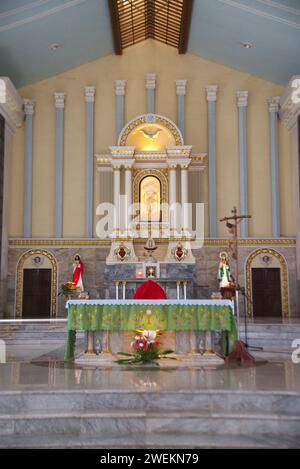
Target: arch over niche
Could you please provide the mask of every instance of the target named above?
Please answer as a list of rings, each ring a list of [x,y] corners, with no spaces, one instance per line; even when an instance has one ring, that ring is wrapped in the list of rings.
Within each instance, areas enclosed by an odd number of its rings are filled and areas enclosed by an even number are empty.
[[[136,205],[140,202],[140,187],[141,183],[146,177],[150,176],[154,177],[159,180],[160,186],[160,195],[161,217],[161,221],[167,223],[168,221],[168,212],[167,208],[168,198],[168,185],[167,170],[163,169],[137,169],[134,170],[133,185],[133,200]]]
[[[144,150],[149,151],[162,151],[160,147],[184,145],[184,139],[179,129],[175,123],[167,117],[155,114],[144,114],[134,118],[127,123],[122,130],[119,136],[118,143],[119,146],[136,146],[138,151],[143,151],[143,145],[145,146]]]
[[[22,318],[23,286],[23,272],[24,268],[51,268],[51,298],[50,317],[55,319],[57,312],[57,262],[53,254],[48,251],[44,250],[31,250],[22,254],[19,260],[17,265],[16,288],[16,293],[15,312],[16,318]],[[40,257],[42,264],[37,264],[34,260]]]
[[[252,302],[253,298],[252,285],[252,268],[259,267],[265,268],[272,267],[276,267],[280,268],[281,293],[282,311],[282,316],[287,317],[289,313],[288,280],[287,265],[285,260],[283,256],[278,252],[273,249],[264,248],[253,251],[248,257],[246,263],[246,289],[248,300],[247,308],[249,317],[253,317],[253,311]],[[272,258],[271,259],[270,263],[264,264],[263,259],[264,256]]]

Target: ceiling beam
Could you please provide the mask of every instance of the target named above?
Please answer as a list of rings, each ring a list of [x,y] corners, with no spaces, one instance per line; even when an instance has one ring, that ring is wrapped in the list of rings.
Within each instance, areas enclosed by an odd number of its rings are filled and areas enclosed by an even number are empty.
[[[185,54],[187,51],[189,37],[191,21],[193,4],[193,0],[184,0],[183,3],[183,7],[181,25],[180,31],[179,48],[178,47],[179,54]]]
[[[117,0],[108,0],[111,22],[112,29],[113,39],[115,54],[118,55],[122,55],[122,46],[120,30],[120,24],[118,8],[118,4]]]

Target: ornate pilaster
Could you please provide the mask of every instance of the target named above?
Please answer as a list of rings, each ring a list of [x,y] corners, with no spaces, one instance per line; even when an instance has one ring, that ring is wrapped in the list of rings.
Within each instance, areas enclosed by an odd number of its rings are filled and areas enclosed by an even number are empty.
[[[279,178],[278,145],[278,117],[280,96],[268,98],[269,115],[270,155],[271,177],[272,210],[272,235],[275,237],[280,237],[280,195]]]
[[[178,126],[184,138],[185,134],[185,99],[187,83],[187,80],[177,80],[176,83],[177,106],[177,120]]]
[[[125,122],[124,123],[124,118],[125,106],[124,108],[125,97],[126,81],[124,80],[116,80],[115,83],[116,106],[116,142],[117,142],[122,129],[123,129]]]
[[[217,191],[216,168],[216,103],[218,87],[217,85],[210,85],[206,87],[206,95],[208,103],[208,164],[209,186],[209,231],[210,237],[217,237],[217,196],[216,191]]]
[[[145,82],[147,93],[147,113],[155,114],[155,98],[156,78],[156,74],[154,73],[149,73],[145,75]]]
[[[248,166],[247,143],[247,115],[248,95],[249,95],[248,91],[238,91],[237,94],[238,118],[239,120],[239,162],[240,160],[239,168],[240,182],[239,186],[240,200],[240,210],[241,214],[248,214]],[[244,219],[241,223],[240,231],[241,237],[248,237],[248,219]]]
[[[24,201],[23,224],[23,234],[24,238],[32,238],[32,192],[33,180],[32,182],[33,174],[33,122],[34,108],[35,104],[34,101],[27,99],[24,100],[25,124],[25,153],[24,176]]]
[[[54,93],[56,113],[56,143],[55,147],[56,159],[55,182],[55,238],[63,238],[63,173],[64,167],[63,163],[64,151],[64,115],[65,97],[65,93],[61,92]]]
[[[86,86],[84,89],[85,93],[86,111],[86,208],[85,212],[86,220],[86,234],[87,238],[93,238],[93,192],[94,170],[94,164],[93,160],[94,150],[94,103],[95,99],[96,87],[94,86]]]

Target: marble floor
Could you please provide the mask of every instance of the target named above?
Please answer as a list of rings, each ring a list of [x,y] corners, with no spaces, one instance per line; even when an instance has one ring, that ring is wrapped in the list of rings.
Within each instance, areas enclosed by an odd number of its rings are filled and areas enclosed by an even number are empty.
[[[219,366],[213,367],[199,367],[191,366],[162,369],[151,367],[128,368],[123,366],[108,368],[63,363],[63,348],[48,344],[45,348],[41,346],[25,350],[23,355],[31,358],[20,360],[19,345],[14,358],[12,347],[9,363],[0,363],[0,448],[206,448],[300,448],[300,365],[293,364],[290,357],[270,359],[258,358],[255,365],[248,368]]]

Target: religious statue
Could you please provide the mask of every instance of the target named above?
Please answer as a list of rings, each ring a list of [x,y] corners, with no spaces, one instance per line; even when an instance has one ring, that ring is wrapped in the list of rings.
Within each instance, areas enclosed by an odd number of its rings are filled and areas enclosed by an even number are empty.
[[[82,276],[83,278],[84,266],[84,265],[82,261],[81,262],[81,258],[77,253],[74,258],[73,269],[73,278],[72,282],[81,292],[84,291]]]
[[[228,261],[228,254],[225,252],[221,252],[219,256],[220,258],[218,273],[219,289],[229,287],[232,285],[232,278]]]

